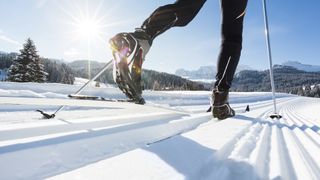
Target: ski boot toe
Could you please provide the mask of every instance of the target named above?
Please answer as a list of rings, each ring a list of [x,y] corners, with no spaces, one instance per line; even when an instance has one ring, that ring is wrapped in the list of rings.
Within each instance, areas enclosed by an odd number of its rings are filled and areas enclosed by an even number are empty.
[[[218,119],[221,120],[231,117],[235,116],[235,112],[230,106],[228,102],[229,96],[229,90],[219,91],[217,87],[215,88],[214,89],[212,95],[212,104],[211,109],[213,117]]]
[[[230,104],[224,104],[226,105],[218,106],[213,106],[212,110],[212,114],[214,118],[219,118],[217,119],[222,120],[235,116],[235,111],[228,105]]]

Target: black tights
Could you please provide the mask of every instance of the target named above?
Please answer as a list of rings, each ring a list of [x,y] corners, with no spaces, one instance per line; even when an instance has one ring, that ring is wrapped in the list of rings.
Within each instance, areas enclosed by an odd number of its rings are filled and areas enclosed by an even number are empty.
[[[222,37],[221,48],[217,63],[217,70],[215,87],[222,91],[227,90],[231,87],[231,83],[239,61],[241,53],[242,44],[243,21],[247,4],[247,0],[221,0],[222,18],[222,26],[221,24]],[[186,26],[197,14],[206,1],[207,0],[178,0],[173,4],[166,5],[160,7],[153,12],[149,18],[145,20],[141,28],[153,39],[170,28],[177,26]]]

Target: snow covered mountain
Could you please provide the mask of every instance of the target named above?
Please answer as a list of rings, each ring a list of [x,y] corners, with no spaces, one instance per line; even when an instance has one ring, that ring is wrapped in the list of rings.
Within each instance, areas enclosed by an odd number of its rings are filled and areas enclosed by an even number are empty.
[[[281,64],[284,66],[290,66],[296,68],[296,69],[308,72],[320,72],[320,66],[314,65],[303,64],[297,61],[288,61]]]
[[[190,70],[180,69],[176,70],[175,74],[184,78],[186,78],[192,80],[197,80],[201,79],[208,80],[212,80],[215,75],[216,71],[216,67],[212,66],[201,66],[199,69],[195,70]]]
[[[201,66],[199,69],[195,70],[190,70],[180,69],[176,70],[175,74],[182,77],[195,81],[199,81],[206,82],[213,81],[216,74],[216,66]],[[244,70],[252,70],[252,68],[246,65],[239,65],[236,72],[237,73]]]
[[[180,180],[184,179],[197,180],[201,179],[206,180],[219,179],[223,180],[272,179],[320,179],[320,159],[319,155],[320,129],[319,117],[320,99],[316,99],[283,94],[277,94],[278,112],[284,117],[280,120],[268,118],[273,111],[271,93],[230,93],[230,104],[236,110],[237,116],[220,122],[211,118],[211,114],[205,112],[208,107],[210,91],[143,91],[147,102],[144,106],[127,103],[68,99],[66,95],[76,91],[80,86],[74,85],[27,83],[11,83],[5,82],[0,84],[0,149],[1,179],[9,180],[14,179],[108,179],[125,180],[129,179],[146,180],[152,179],[159,180]],[[100,88],[94,87],[89,87],[82,93],[113,98],[124,98],[123,94],[117,89],[109,87]],[[34,110],[39,109],[52,114],[61,104],[68,105],[53,119],[42,119],[40,114]],[[246,105],[250,105],[251,112],[244,112]]]

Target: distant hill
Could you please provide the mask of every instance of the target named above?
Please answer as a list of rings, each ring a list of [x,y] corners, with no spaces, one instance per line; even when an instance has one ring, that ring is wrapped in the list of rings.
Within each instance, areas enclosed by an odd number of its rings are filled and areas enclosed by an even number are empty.
[[[89,77],[89,70],[88,72],[89,66],[89,61],[87,60],[77,60],[67,64],[72,69],[75,74],[76,77],[79,77],[88,79]],[[98,81],[105,83],[111,84],[115,84],[114,83],[112,75],[112,67],[111,67],[105,71],[98,79]],[[90,76],[91,78],[97,74],[105,65],[105,63],[94,61],[90,61]]]
[[[314,65],[303,64],[297,61],[288,61],[282,64],[284,66],[288,66],[296,68],[296,69],[308,72],[320,72],[320,66]]]
[[[78,60],[74,61],[70,63],[68,63],[68,67],[69,66],[74,70],[81,70],[88,69],[89,66],[88,61],[89,60]],[[97,69],[101,68],[100,69],[104,67],[105,63],[94,61],[90,61],[90,68],[93,69]]]
[[[44,65],[45,70],[48,74],[48,82],[53,82],[67,84],[73,84],[75,80],[75,74],[71,68],[65,63],[61,62],[63,61],[52,59],[43,58],[41,59]]]
[[[318,93],[312,92],[318,90],[320,83],[320,72],[308,72],[300,70],[290,66],[276,65],[275,64],[274,69],[275,84],[277,92],[282,92],[301,95],[308,96],[316,97],[320,96],[320,91],[318,95]],[[231,90],[234,91],[244,92],[263,91],[271,91],[270,79],[269,74],[269,70],[259,71],[245,70],[237,74],[234,79]]]
[[[152,70],[143,69],[142,74],[142,79],[143,85],[145,89],[162,90],[210,90],[210,84],[200,83],[194,82],[178,76],[163,72],[159,72]],[[67,64],[72,68],[76,75],[76,76],[84,78],[88,78],[88,60],[81,60],[75,61]],[[106,72],[99,77],[99,81],[105,83],[114,84],[112,73],[112,67],[110,67]],[[91,77],[92,77],[96,74],[104,67],[105,63],[102,63],[94,61],[90,61]]]

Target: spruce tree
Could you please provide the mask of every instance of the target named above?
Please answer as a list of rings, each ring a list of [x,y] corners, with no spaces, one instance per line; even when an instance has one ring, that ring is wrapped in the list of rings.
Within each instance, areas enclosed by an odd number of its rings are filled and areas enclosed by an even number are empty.
[[[44,71],[44,66],[41,59],[40,58],[36,58],[35,61],[32,61],[29,66],[30,66],[30,68],[33,79],[32,81],[35,82],[42,83],[46,81],[47,79],[48,73]]]
[[[23,49],[20,50],[20,53],[11,66],[10,65],[9,71],[9,75],[8,79],[11,81],[16,82],[45,82],[46,80],[47,73],[44,71],[44,67],[40,60],[40,58],[37,52],[34,42],[33,42],[29,37],[26,42],[23,46]]]

